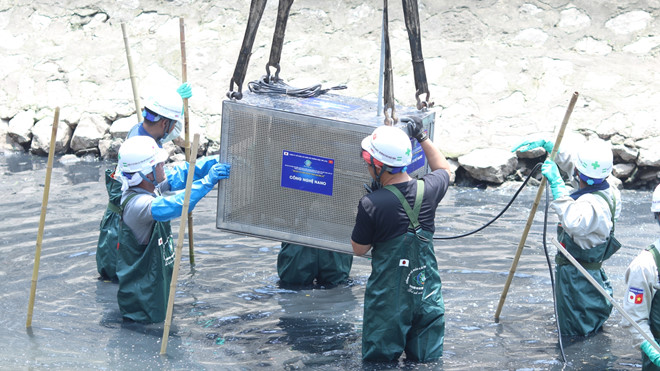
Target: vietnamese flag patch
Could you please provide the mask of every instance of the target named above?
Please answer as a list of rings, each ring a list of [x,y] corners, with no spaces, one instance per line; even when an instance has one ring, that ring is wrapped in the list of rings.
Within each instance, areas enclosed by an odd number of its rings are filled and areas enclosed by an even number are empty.
[[[644,290],[633,287],[629,287],[628,296],[628,302],[632,304],[641,304],[643,301]]]

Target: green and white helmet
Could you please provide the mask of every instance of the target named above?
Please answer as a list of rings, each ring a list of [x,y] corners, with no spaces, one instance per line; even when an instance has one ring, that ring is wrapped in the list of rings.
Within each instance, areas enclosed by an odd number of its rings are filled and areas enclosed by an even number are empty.
[[[578,150],[577,157],[575,165],[580,174],[595,180],[602,180],[606,178],[611,174],[613,165],[613,154],[610,144],[600,139],[595,139],[587,142]]]

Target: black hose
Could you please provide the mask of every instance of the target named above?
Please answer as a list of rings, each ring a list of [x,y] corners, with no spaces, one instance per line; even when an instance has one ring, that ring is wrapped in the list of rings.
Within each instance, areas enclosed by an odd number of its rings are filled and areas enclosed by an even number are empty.
[[[547,223],[549,204],[549,187],[546,187],[545,191],[546,195],[545,208],[544,214],[543,237],[543,245],[544,251],[548,266],[551,283],[552,290],[553,304],[555,317],[558,336],[559,346],[562,358],[562,362],[566,364],[566,359],[563,348],[562,338],[561,331],[559,323],[558,318],[557,306],[555,298],[555,284],[551,261],[549,255],[546,243],[547,229]]]
[[[480,231],[484,229],[494,222],[505,213],[512,204],[522,190],[528,182],[531,177],[540,169],[542,163],[537,163],[528,176],[516,192],[512,198],[501,212],[486,224],[470,232],[459,235],[453,236],[443,236],[439,237],[435,236],[432,238],[435,240],[444,240],[455,239],[465,237],[471,235]]]
[[[347,85],[340,85],[325,89],[321,88],[321,84],[317,84],[306,88],[295,88],[288,85],[280,79],[270,82],[265,77],[259,80],[249,82],[248,87],[250,91],[257,94],[278,95],[285,95],[302,98],[316,97],[331,90],[337,90],[346,89]]]

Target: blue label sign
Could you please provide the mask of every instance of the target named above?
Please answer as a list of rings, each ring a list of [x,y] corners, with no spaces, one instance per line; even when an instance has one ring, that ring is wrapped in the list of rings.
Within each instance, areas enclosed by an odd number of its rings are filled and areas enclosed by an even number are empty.
[[[413,150],[412,153],[412,162],[408,167],[406,172],[411,173],[424,166],[426,158],[425,157],[424,152],[420,144],[416,140],[411,138],[411,145]]]
[[[283,150],[282,156],[281,186],[284,187],[332,196],[333,188],[334,166],[334,160],[326,158]]]

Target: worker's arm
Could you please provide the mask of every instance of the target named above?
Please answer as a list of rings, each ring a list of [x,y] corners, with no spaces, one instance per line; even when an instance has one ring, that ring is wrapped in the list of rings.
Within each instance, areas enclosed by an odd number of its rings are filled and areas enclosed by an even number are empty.
[[[355,255],[359,256],[364,255],[371,249],[371,245],[365,245],[359,244],[354,241],[351,238],[351,244]]]

